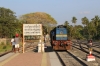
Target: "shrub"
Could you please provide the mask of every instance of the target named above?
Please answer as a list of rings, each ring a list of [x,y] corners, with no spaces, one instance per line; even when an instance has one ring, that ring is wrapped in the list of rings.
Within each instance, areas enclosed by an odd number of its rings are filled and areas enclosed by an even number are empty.
[[[3,49],[6,49],[7,47],[8,46],[3,46]]]
[[[1,45],[5,45],[4,42],[1,42]]]

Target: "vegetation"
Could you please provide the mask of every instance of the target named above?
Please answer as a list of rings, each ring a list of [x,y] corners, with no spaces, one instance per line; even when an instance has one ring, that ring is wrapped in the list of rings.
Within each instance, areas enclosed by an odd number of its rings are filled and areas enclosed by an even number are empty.
[[[74,23],[74,26],[70,25],[69,25],[68,21],[65,21],[64,25],[67,26],[68,31],[69,31],[68,35],[70,39],[78,39],[76,38],[85,39],[89,39],[100,40],[100,18],[97,14],[95,17],[90,20],[92,21],[89,21],[87,17],[83,17],[82,20],[81,18],[83,26],[81,25],[75,25],[76,23],[76,19],[77,21],[76,17],[72,17],[72,23]]]
[[[50,15],[46,13],[42,12],[38,12],[25,14],[18,18],[15,16],[15,12],[14,12],[11,10],[7,8],[1,7],[0,8],[0,35],[1,39],[2,37],[6,38],[10,38],[14,35],[15,35],[16,32],[20,34],[22,34],[22,24],[26,24],[24,23],[31,24],[42,24],[43,26],[43,32],[50,32],[51,29],[55,27],[56,27],[57,23],[55,19]],[[79,38],[84,39],[96,39],[94,40],[100,39],[100,18],[97,14],[96,16],[93,17],[95,18],[91,18],[90,22],[87,17],[85,17],[81,18],[82,23],[81,21],[81,23],[84,25],[76,25],[78,19],[74,16],[72,18],[72,23],[74,23],[74,25],[69,25],[69,22],[67,21],[65,21],[64,25],[67,26],[69,39],[75,39]]]
[[[0,37],[2,38],[6,38],[4,37],[8,38],[13,36],[11,35],[14,35],[16,31],[17,32],[19,33],[20,30],[21,32],[22,23],[21,25],[21,21],[20,23],[19,21],[16,17],[14,12],[9,9],[2,7],[0,7]]]
[[[44,35],[46,32],[50,32],[50,30],[52,30],[55,26],[56,28],[57,23],[55,19],[50,15],[46,13],[42,12],[38,12],[25,14],[18,18],[15,16],[15,12],[14,12],[11,10],[7,8],[1,7],[0,8],[0,38],[10,38],[14,35],[15,35],[16,32],[20,34],[18,35],[22,35],[22,24],[41,24],[43,25],[43,29]],[[67,21],[64,22],[64,24],[67,28],[68,32],[68,38],[71,39],[78,39],[76,38],[85,39],[89,39],[100,40],[100,18],[98,15],[94,16],[94,18],[91,18],[90,22],[89,19],[86,17],[81,18],[82,23],[81,21],[81,23],[84,25],[76,25],[78,19],[74,16],[72,18],[72,23],[74,23],[74,25],[69,25],[69,22]],[[7,44],[1,43],[0,46],[0,52],[3,52],[11,50],[11,46],[10,43],[7,42]]]
[[[50,17],[52,16],[48,14],[43,12],[38,12],[34,13],[31,13],[23,15],[18,19],[24,23],[33,24],[42,24],[43,26],[44,32],[48,32],[54,27],[55,27],[57,23],[56,20],[55,21],[53,17]]]
[[[12,48],[13,47],[9,44],[5,44],[2,42],[1,41],[0,48],[0,54],[11,50]]]

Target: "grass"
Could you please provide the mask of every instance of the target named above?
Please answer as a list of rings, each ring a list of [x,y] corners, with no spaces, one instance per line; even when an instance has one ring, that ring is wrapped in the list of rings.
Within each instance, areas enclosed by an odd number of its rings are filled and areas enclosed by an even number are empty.
[[[12,50],[12,45],[8,44],[5,45],[3,44],[4,45],[0,44],[0,54],[8,51]],[[20,48],[22,45],[23,44],[20,44]]]
[[[0,54],[11,50],[12,48],[13,47],[9,44],[5,44],[1,43],[0,46]]]
[[[11,39],[7,39],[6,42],[2,42],[1,40],[0,45],[0,54],[5,52],[10,51],[12,50],[12,46],[10,40],[11,42]],[[20,42],[20,48],[22,46],[22,42]],[[5,45],[5,43],[6,43],[6,44]]]

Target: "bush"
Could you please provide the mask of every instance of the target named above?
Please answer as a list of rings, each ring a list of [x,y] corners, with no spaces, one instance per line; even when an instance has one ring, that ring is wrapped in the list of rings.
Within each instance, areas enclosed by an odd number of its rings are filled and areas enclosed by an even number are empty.
[[[1,45],[5,45],[4,42],[1,42]]]
[[[6,49],[7,47],[8,46],[3,46],[3,49]]]

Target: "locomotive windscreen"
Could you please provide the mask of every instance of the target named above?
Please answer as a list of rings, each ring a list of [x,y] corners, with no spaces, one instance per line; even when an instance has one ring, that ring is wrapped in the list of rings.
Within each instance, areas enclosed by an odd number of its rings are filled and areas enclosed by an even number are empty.
[[[67,29],[65,28],[56,28],[56,40],[67,40]]]

